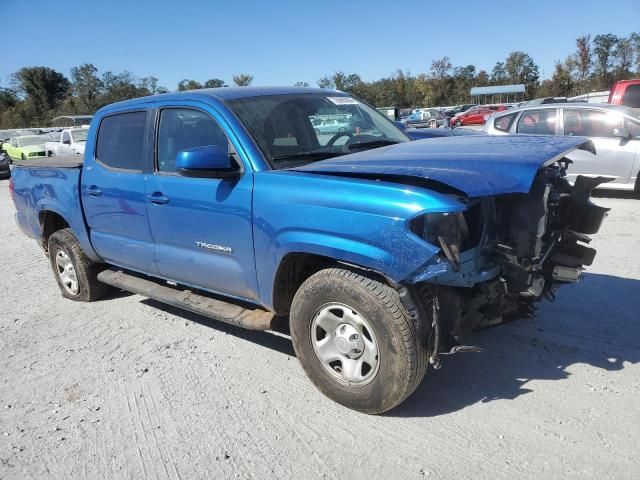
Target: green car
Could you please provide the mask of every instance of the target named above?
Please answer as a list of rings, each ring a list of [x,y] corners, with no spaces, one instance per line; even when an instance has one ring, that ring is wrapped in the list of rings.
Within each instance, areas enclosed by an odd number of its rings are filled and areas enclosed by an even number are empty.
[[[46,156],[45,153],[44,138],[37,136],[20,136],[16,137],[12,137],[9,141],[4,143],[2,147],[11,160],[24,160],[37,158]]]

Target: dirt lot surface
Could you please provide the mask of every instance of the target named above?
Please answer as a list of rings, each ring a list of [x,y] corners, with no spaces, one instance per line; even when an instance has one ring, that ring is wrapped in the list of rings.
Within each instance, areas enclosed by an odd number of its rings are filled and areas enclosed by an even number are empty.
[[[3,247],[0,259],[0,475],[1,479],[82,478],[182,479],[201,478],[351,478],[481,478],[492,479],[551,478],[640,479],[640,200],[606,195],[596,201],[613,209],[594,243],[600,255],[581,283],[562,289],[556,302],[543,304],[536,319],[501,326],[476,334],[475,343],[488,349],[485,353],[459,354],[445,359],[441,371],[430,370],[418,391],[404,404],[387,415],[373,417],[350,411],[324,398],[306,378],[285,335],[245,331],[166,307],[138,296],[120,293],[92,305],[63,300],[38,245],[21,234],[15,224],[6,179],[0,182],[0,241]]]

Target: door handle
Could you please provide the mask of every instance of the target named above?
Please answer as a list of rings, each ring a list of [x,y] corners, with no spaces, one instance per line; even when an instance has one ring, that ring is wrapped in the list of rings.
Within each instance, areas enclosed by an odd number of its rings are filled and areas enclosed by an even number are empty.
[[[102,195],[102,191],[95,186],[96,185],[93,185],[88,188],[88,194],[93,197],[97,197]]]
[[[146,197],[150,202],[159,205],[165,204],[169,203],[169,198],[161,193],[162,192],[155,192],[152,194],[147,194]]]

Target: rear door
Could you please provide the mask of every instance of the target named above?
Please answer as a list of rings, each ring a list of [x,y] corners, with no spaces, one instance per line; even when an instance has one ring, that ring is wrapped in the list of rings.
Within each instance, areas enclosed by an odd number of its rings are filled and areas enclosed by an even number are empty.
[[[577,150],[566,156],[575,162],[570,166],[567,173],[572,182],[578,174],[592,176],[605,176],[615,178],[611,183],[625,184],[629,182],[634,163],[637,141],[615,137],[612,131],[618,127],[623,127],[623,116],[616,112],[586,108],[563,108],[563,130],[565,135],[589,137],[595,145],[596,155],[581,150]]]
[[[155,257],[158,271],[162,277],[181,283],[232,296],[252,300],[258,298],[253,245],[252,214],[253,175],[250,169],[233,178],[198,178],[181,176],[176,171],[175,163],[178,152],[200,146],[215,145],[228,149],[239,165],[243,162],[235,152],[239,145],[230,142],[230,132],[217,112],[207,105],[165,107],[157,112],[154,172],[147,185],[148,209],[152,235],[155,241]]]
[[[113,114],[103,118],[98,128],[95,151],[90,153],[94,158],[85,157],[85,165],[81,177],[81,191],[83,207],[90,232],[91,241],[97,253],[109,263],[150,274],[156,273],[153,251],[153,243],[149,226],[145,193],[146,174],[145,170],[149,164],[148,118],[149,114],[147,110],[138,110]]]

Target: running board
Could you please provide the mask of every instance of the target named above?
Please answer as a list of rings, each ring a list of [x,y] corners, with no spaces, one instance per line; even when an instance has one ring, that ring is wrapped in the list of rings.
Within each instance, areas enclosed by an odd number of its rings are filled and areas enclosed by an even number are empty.
[[[275,313],[258,308],[246,308],[242,306],[213,298],[203,293],[196,293],[181,287],[174,287],[167,285],[162,281],[139,276],[127,273],[121,270],[107,269],[98,274],[97,279],[102,282],[120,289],[145,296],[149,298],[217,320],[251,330],[267,330],[271,328],[271,324]]]

